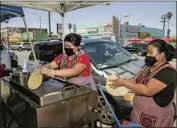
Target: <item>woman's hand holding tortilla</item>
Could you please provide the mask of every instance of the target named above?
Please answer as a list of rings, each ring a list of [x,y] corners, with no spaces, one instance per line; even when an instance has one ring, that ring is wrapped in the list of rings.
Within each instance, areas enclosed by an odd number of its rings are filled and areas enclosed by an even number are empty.
[[[41,74],[48,75],[46,76],[54,77],[55,75],[55,73],[53,69],[49,69],[44,67],[40,67],[39,69]]]
[[[119,76],[110,76],[108,79],[108,85],[111,89],[115,89],[119,87],[124,86],[124,79]]]

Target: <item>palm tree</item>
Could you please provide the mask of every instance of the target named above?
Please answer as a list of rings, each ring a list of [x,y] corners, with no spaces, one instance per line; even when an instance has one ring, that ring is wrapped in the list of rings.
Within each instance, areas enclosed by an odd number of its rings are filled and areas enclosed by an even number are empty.
[[[166,17],[169,21],[170,20],[173,14],[172,12],[168,12],[166,15]]]
[[[169,37],[170,33],[169,25],[171,17],[172,17],[173,13],[171,12],[167,12],[166,17],[168,20],[168,26],[167,33],[167,37]]]

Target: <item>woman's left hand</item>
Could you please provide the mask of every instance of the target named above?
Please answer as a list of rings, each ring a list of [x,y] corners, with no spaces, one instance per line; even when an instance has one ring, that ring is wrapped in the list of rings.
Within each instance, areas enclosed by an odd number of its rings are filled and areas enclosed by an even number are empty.
[[[118,79],[114,80],[109,80],[109,82],[108,86],[110,86],[110,88],[115,89],[117,88],[125,85],[125,79],[124,79],[120,77]]]

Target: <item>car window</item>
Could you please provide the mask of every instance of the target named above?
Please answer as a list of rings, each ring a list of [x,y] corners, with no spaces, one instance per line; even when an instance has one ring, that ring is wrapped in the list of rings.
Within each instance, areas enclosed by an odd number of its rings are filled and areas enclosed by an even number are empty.
[[[35,45],[35,48],[34,48],[36,55],[37,59],[48,62],[54,61],[52,60],[57,56],[62,53],[62,43],[50,44],[52,43],[49,43],[45,44],[39,44]]]
[[[140,48],[142,46],[139,44],[134,44],[135,49],[136,48]]]
[[[133,44],[130,44],[125,47],[129,48],[133,48]]]
[[[119,64],[131,58],[132,58],[132,56],[129,52],[122,48],[114,42],[110,41],[111,42],[107,41],[104,41],[95,43],[88,44],[83,46],[83,51],[89,55],[91,60],[96,67],[98,67],[103,64],[107,65],[110,64]]]
[[[146,49],[147,49],[147,46],[149,45],[145,44],[141,44],[141,48]]]
[[[21,45],[21,43],[17,43],[16,45]]]

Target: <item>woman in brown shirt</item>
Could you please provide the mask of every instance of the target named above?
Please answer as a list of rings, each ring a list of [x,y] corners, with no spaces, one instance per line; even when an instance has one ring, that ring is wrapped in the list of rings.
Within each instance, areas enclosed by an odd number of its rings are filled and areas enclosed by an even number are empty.
[[[118,76],[113,80],[111,80],[109,86],[112,88],[116,88],[122,86],[123,86],[135,92],[135,96],[133,102],[133,109],[131,115],[131,119],[137,123],[138,123],[146,127],[173,127],[173,119],[175,111],[173,104],[174,95],[176,86],[176,71],[174,67],[170,64],[168,63],[173,59],[174,53],[175,55],[174,49],[171,45],[166,43],[165,41],[158,39],[156,39],[149,43],[148,47],[148,51],[147,55],[145,59],[145,65],[141,70],[136,76],[134,79],[125,79],[121,78]]]

